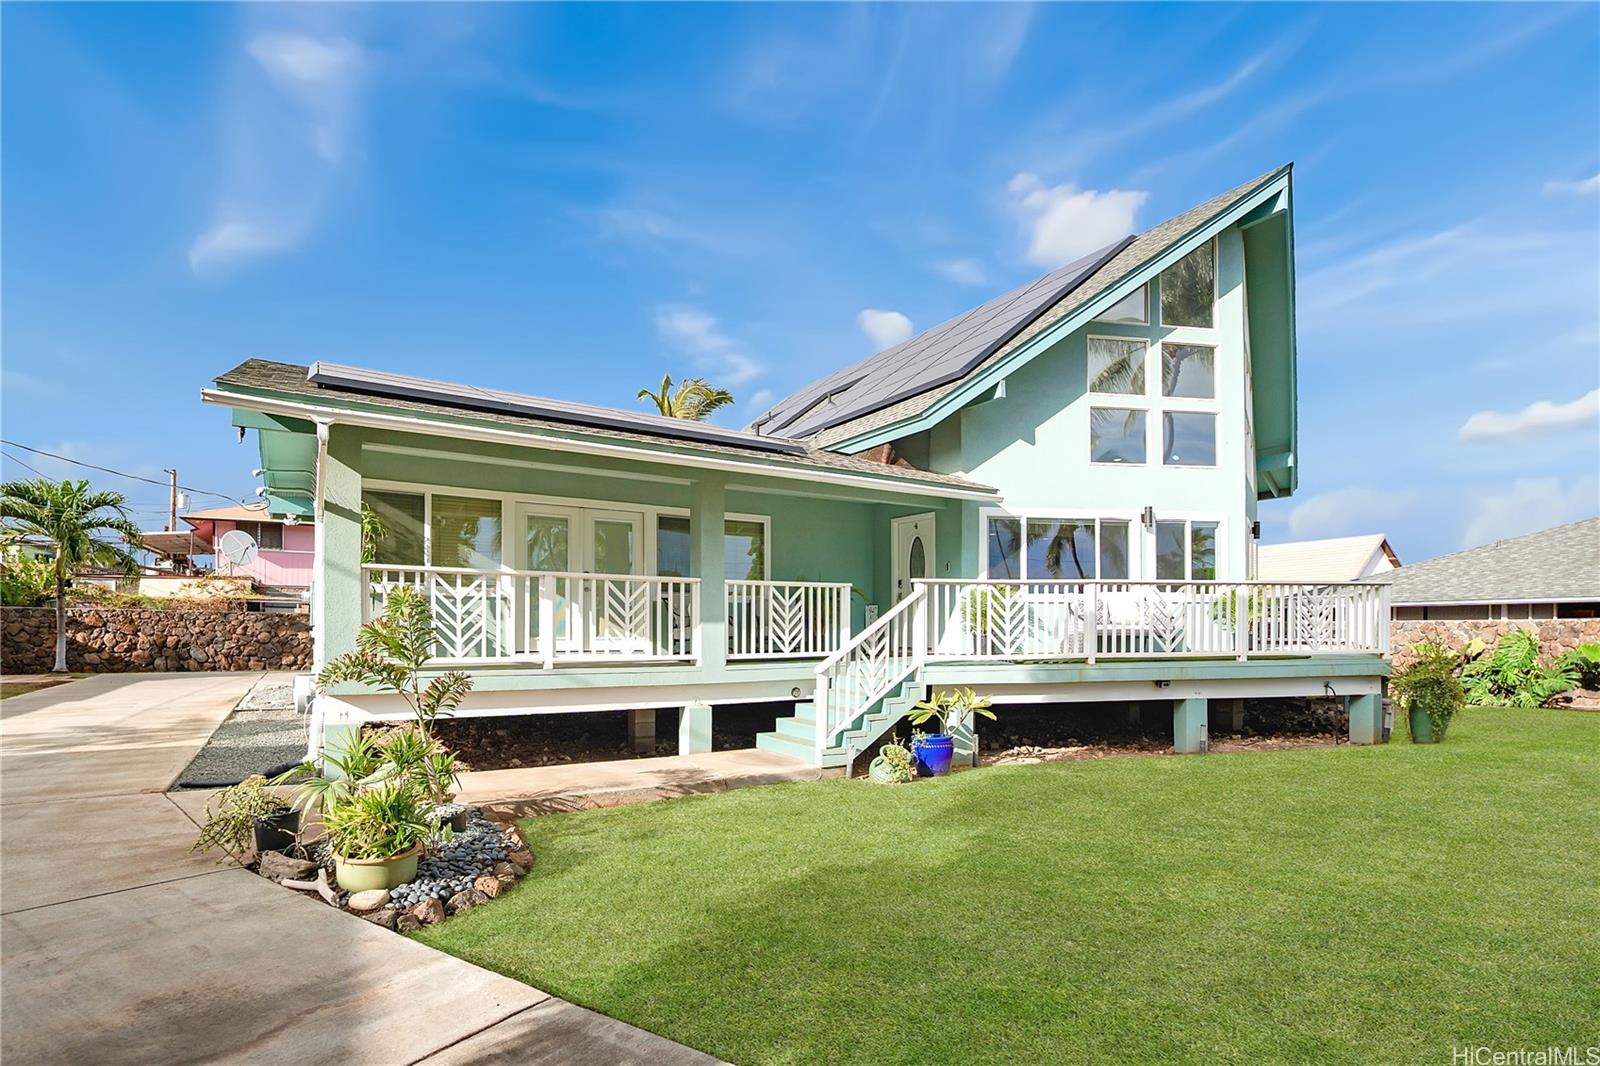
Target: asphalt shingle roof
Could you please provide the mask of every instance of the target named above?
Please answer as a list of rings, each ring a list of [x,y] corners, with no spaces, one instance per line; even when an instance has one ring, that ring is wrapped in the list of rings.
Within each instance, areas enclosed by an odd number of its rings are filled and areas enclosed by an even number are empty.
[[[766,461],[779,470],[785,466],[830,470],[872,477],[970,490],[993,492],[991,487],[956,476],[885,464],[812,446],[797,454],[778,454],[726,444],[668,438],[648,433],[648,418],[640,417],[641,431],[635,432],[390,396],[382,396],[319,384],[308,380],[309,367],[305,365],[250,359],[214,379],[219,387],[256,390],[312,404],[335,402],[405,413],[431,415],[534,431],[580,432],[588,436],[653,445],[664,450],[663,461],[670,461],[671,452],[708,454]]]
[[[1374,576],[1371,580],[1392,583],[1395,604],[1438,604],[1589,599],[1600,600],[1600,516],[1409,565]]]

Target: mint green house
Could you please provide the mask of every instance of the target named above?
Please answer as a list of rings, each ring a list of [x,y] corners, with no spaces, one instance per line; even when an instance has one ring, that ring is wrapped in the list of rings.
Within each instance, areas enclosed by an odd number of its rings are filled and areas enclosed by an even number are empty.
[[[740,430],[324,363],[309,367],[251,360],[222,375],[202,395],[257,435],[270,510],[316,523],[312,613],[318,664],[353,647],[356,629],[399,584],[428,595],[440,630],[439,666],[471,670],[476,688],[461,713],[486,716],[679,707],[683,751],[707,751],[717,706],[770,700],[794,707],[757,745],[826,767],[848,763],[932,687],[971,684],[1003,703],[1170,700],[1178,750],[1204,751],[1207,701],[1335,693],[1349,700],[1352,740],[1377,740],[1388,635],[1386,586],[1253,582],[1257,501],[1292,494],[1298,478],[1291,169],[1284,167],[1086,257],[789,397]],[[364,722],[402,714],[397,701],[352,687],[313,699],[313,750]],[[362,561],[362,508],[379,516],[384,532],[371,561]]]

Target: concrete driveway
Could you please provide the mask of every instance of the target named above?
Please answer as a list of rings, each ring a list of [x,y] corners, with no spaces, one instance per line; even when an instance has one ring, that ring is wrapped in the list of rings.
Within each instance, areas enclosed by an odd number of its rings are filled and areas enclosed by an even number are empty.
[[[706,1063],[711,1058],[377,928],[209,856],[189,855],[197,824],[163,792],[260,674],[102,675],[0,702],[0,1060],[19,1063],[335,1062],[383,1066],[421,1062]]]

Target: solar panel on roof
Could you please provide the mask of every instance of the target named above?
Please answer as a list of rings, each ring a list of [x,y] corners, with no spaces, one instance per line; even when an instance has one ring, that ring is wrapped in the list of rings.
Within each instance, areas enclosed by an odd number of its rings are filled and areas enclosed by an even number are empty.
[[[466,409],[523,415],[575,425],[619,429],[646,435],[719,444],[778,453],[799,454],[807,450],[802,443],[776,436],[758,436],[744,431],[687,420],[547,398],[328,363],[318,361],[309,368],[307,380],[319,386],[440,404]]]
[[[962,377],[1084,281],[1134,239],[1132,235],[952,319],[809,386],[769,410],[755,423],[760,432],[806,437]]]

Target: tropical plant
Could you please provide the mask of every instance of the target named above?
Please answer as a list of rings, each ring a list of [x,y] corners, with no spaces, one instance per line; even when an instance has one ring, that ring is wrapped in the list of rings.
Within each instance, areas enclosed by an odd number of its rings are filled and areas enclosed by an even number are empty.
[[[422,798],[414,781],[397,779],[359,790],[324,810],[323,819],[334,854],[345,859],[386,859],[405,853],[425,841],[433,830],[426,820]]]
[[[1591,691],[1600,690],[1600,643],[1585,643],[1564,654],[1560,661],[1576,671],[1578,686]]]
[[[56,482],[41,478],[0,484],[0,517],[15,531],[48,540],[54,551],[52,563],[56,622],[56,654],[53,672],[67,672],[65,605],[67,583],[72,573],[82,566],[93,565],[130,572],[138,570],[133,552],[142,545],[140,532],[128,516],[126,495],[111,490],[93,491],[86,480]],[[123,545],[102,538],[107,533],[121,538]]]
[[[0,559],[0,604],[13,607],[34,607],[42,605],[50,600],[54,586],[54,571],[51,563],[31,557],[14,547],[7,547]]]
[[[380,545],[388,535],[387,527],[378,514],[363,501],[360,510],[360,544],[361,560],[364,565],[376,562],[376,556]]]
[[[915,760],[910,750],[899,742],[890,742],[881,746],[879,757],[882,761],[884,779],[890,783],[909,783],[915,776]]]
[[[1486,706],[1535,707],[1543,705],[1552,698],[1578,686],[1579,668],[1564,659],[1551,664],[1540,660],[1541,647],[1537,635],[1530,629],[1515,629],[1503,635],[1492,652],[1465,665],[1461,677],[1469,703]]]
[[[362,625],[356,634],[356,650],[332,660],[317,676],[319,691],[339,682],[352,682],[398,693],[408,704],[424,736],[431,739],[431,725],[439,715],[450,716],[472,689],[472,678],[461,670],[440,674],[423,683],[424,670],[434,654],[436,639],[430,607],[426,598],[414,588],[402,585],[389,592],[382,615]]]
[[[636,398],[651,401],[662,416],[697,421],[702,421],[714,412],[735,402],[734,396],[727,390],[710,385],[700,377],[683,379],[674,387],[673,380],[669,374],[664,376],[658,390],[640,389]]]
[[[1423,710],[1429,717],[1436,737],[1442,736],[1449,722],[1468,702],[1457,672],[1461,660],[1457,654],[1434,644],[1420,643],[1411,646],[1413,658],[1410,664],[1391,679],[1389,689],[1391,697],[1400,708],[1408,712],[1414,707]]]
[[[291,805],[268,789],[268,782],[260,775],[254,775],[220,792],[207,801],[204,811],[205,819],[199,835],[190,852],[203,852],[217,847],[234,854],[242,853],[251,842],[256,824],[290,811]]]
[[[934,719],[938,721],[940,734],[950,735],[962,728],[971,717],[982,716],[995,721],[996,716],[991,709],[992,701],[986,697],[980,697],[970,688],[958,687],[952,690],[937,690],[931,698],[914,704],[908,714],[908,719],[914,727],[919,727]]]
[[[307,810],[317,807],[326,810],[351,797],[360,788],[374,782],[385,762],[378,740],[369,734],[358,731],[353,733],[345,747],[339,751],[324,750],[322,754],[322,773],[318,772],[317,764],[310,762],[303,763],[272,779],[274,785],[294,783],[299,786],[293,804],[296,808]]]

